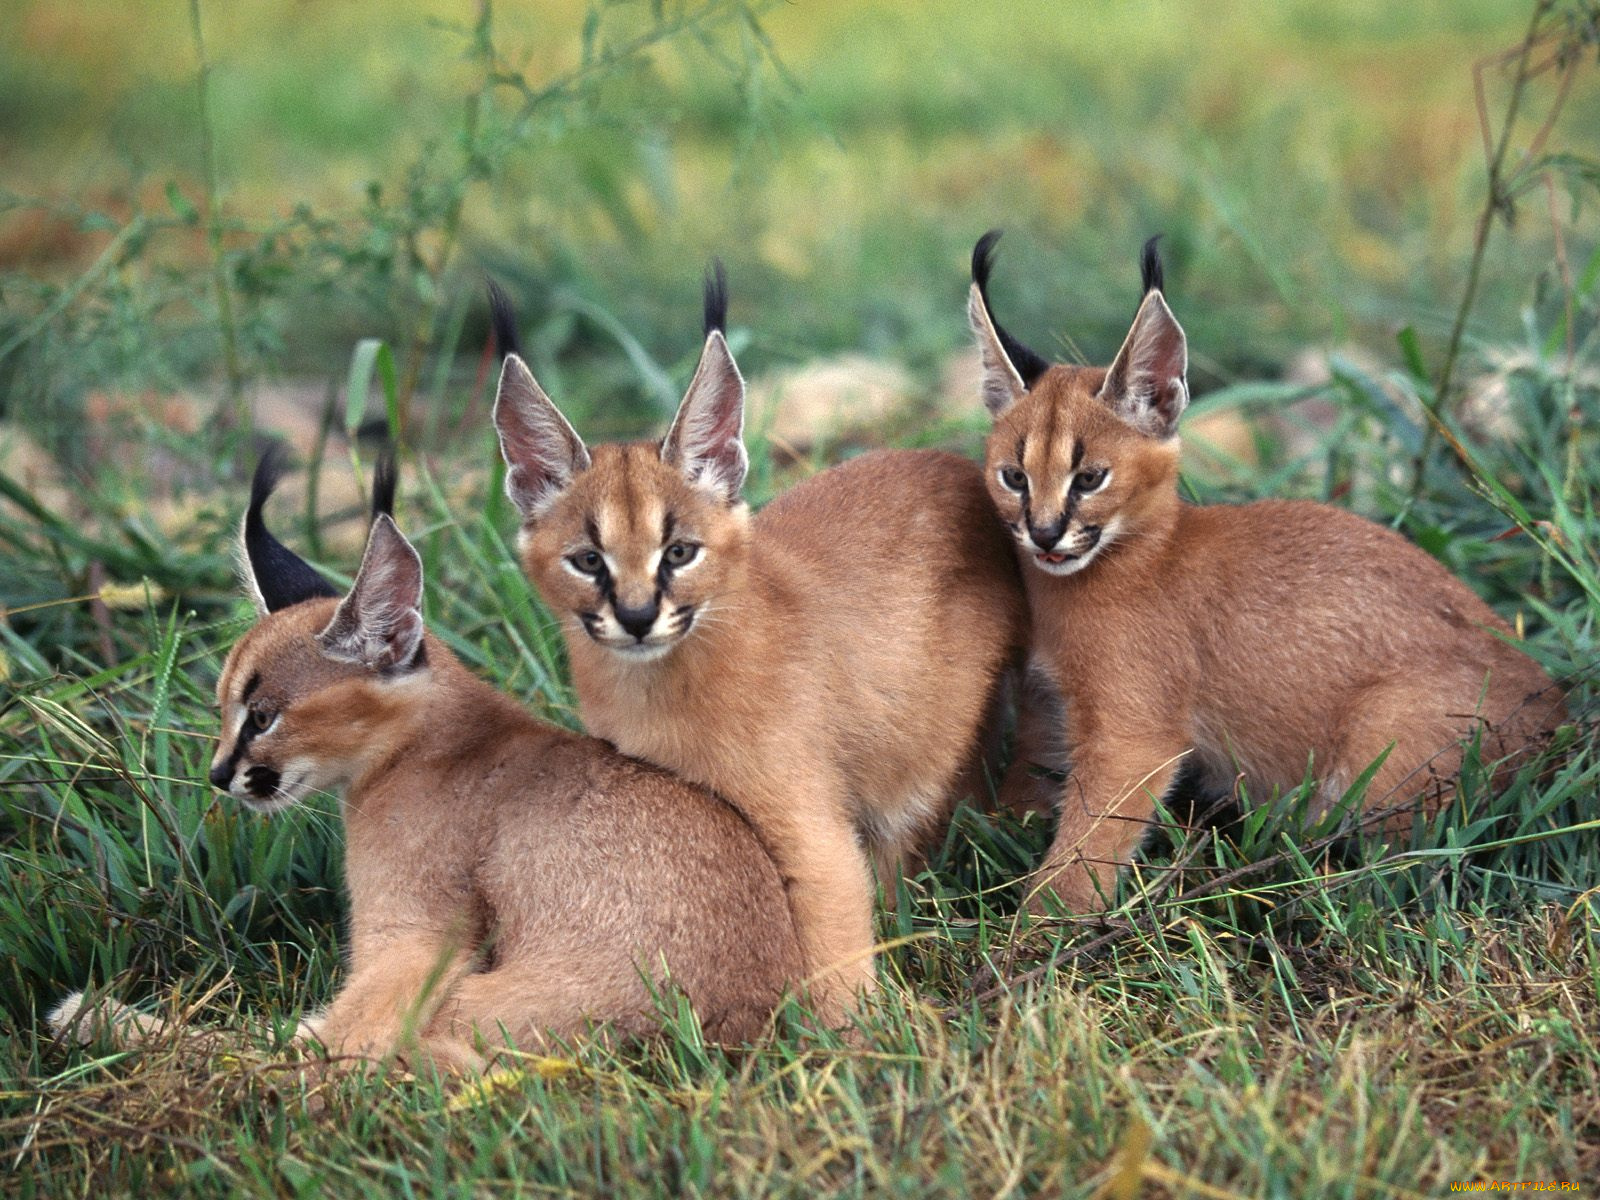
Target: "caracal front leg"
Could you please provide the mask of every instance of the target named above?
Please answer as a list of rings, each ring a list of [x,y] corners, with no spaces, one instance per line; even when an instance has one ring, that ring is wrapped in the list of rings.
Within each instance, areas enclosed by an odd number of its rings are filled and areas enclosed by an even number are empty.
[[[1028,909],[1036,915],[1049,911],[1053,893],[1068,913],[1102,912],[1114,898],[1118,870],[1127,864],[1147,832],[1156,802],[1167,794],[1187,749],[1181,736],[1170,734],[1119,734],[1109,731],[1073,748],[1073,763],[1061,794],[1060,820],[1053,842],[1029,888]]]
[[[873,905],[874,893],[871,867],[840,797],[818,806],[814,795],[805,799],[786,797],[779,811],[787,817],[778,828],[764,827],[768,845],[782,876],[808,976],[812,1006],[827,1025],[841,1025],[857,999],[875,990]]]
[[[410,935],[398,935],[356,950],[348,979],[325,1010],[301,1022],[297,1040],[317,1039],[333,1054],[383,1059],[418,1044],[420,1033],[471,966],[472,957],[458,939],[418,933]]]

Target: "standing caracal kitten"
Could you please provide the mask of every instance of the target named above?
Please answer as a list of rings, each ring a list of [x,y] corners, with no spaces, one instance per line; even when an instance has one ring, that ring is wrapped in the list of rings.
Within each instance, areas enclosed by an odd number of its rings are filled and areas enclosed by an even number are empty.
[[[422,561],[389,517],[393,475],[381,471],[378,508],[358,575],[343,600],[312,568],[267,532],[260,514],[276,474],[270,458],[257,471],[245,524],[243,562],[261,619],[231,651],[218,684],[224,731],[210,774],[211,783],[257,813],[281,812],[317,789],[342,793],[350,915],[347,977],[329,1006],[300,1029],[336,1053],[382,1059],[395,1054],[450,1070],[478,1069],[499,1045],[582,1034],[593,1021],[633,1035],[659,1028],[653,991],[669,979],[690,998],[709,1038],[741,1042],[761,1034],[786,988],[800,980],[799,951],[779,874],[743,816],[710,794],[607,746],[540,721],[469,672],[422,624]],[[52,1025],[136,1042],[152,1021],[113,1003],[84,1012],[80,993],[52,1014]]]
[[[525,570],[562,623],[583,718],[593,734],[718,792],[750,818],[784,877],[819,1016],[834,1022],[873,985],[873,864],[888,888],[947,819],[954,799],[977,782],[976,760],[1006,669],[1020,662],[1026,641],[1026,605],[1005,531],[994,518],[977,465],[956,455],[927,451],[874,452],[808,479],[752,518],[740,495],[748,463],[742,440],[744,385],[724,338],[726,299],[720,269],[706,282],[704,351],[676,418],[663,441],[586,447],[516,353],[513,317],[496,293],[496,323],[505,357],[494,417],[508,471],[506,489],[524,517],[520,542]]]
[[[1462,740],[1481,729],[1485,758],[1506,758],[1500,778],[1565,719],[1561,696],[1541,668],[1510,643],[1507,624],[1435,559],[1386,528],[1325,504],[1283,501],[1193,507],[1178,500],[1178,419],[1188,401],[1186,339],[1166,302],[1154,238],[1143,249],[1144,296],[1129,334],[1109,369],[1050,364],[1007,333],[993,317],[986,294],[997,230],[976,244],[969,311],[983,363],[983,399],[995,421],[986,452],[988,491],[1017,544],[1032,614],[1035,651],[1063,691],[1071,768],[1055,838],[1040,872],[1033,908],[1052,887],[1071,911],[1092,911],[1105,904],[1182,762],[1194,764],[1203,787],[1227,792],[1241,776],[1254,801],[1296,787],[1313,766],[1324,811],[1385,754],[1364,795],[1392,829],[1409,825],[1414,805],[1436,809],[1460,764]]]

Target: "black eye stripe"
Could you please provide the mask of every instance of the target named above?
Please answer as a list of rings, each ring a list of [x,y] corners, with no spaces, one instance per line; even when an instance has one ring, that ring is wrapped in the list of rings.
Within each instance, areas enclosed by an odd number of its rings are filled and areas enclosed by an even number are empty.
[[[254,720],[255,714],[254,710],[247,710],[246,715],[233,747],[225,764],[226,769],[230,776],[237,770],[240,761],[247,751],[251,743],[264,731],[256,727]]]

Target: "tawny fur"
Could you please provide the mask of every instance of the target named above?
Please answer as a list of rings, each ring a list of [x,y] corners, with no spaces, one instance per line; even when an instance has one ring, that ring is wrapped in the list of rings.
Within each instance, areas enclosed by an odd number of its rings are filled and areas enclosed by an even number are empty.
[[[540,497],[524,507],[523,560],[527,573],[564,624],[575,687],[587,728],[620,748],[712,788],[749,816],[783,873],[808,970],[826,973],[812,987],[819,1011],[833,1020],[873,985],[872,866],[891,892],[902,871],[917,862],[961,795],[978,795],[983,733],[996,714],[1004,673],[1020,662],[1026,641],[1025,603],[1005,532],[995,520],[975,463],[933,451],[875,452],[821,473],[776,500],[752,520],[737,495],[744,467],[735,446],[742,393],[730,360],[714,372],[706,364],[727,354],[715,331],[673,430],[700,428],[706,447],[692,455],[673,442],[576,447],[554,498],[530,481],[539,456],[517,449],[550,420],[541,394],[538,420],[521,421],[514,398],[533,395],[524,364],[510,356],[495,417],[509,464],[528,470],[513,493]],[[614,606],[637,610],[655,596],[661,613],[642,641],[622,630]],[[662,554],[676,542],[698,548],[691,566],[661,573]],[[1035,786],[1022,765],[1003,791],[1021,805]],[[607,559],[603,582],[572,568],[592,550]],[[716,471],[711,487],[697,472],[697,457]],[[717,379],[718,395],[700,393],[705,379]]]
[[[1032,614],[1035,651],[1063,690],[1071,773],[1062,798],[1059,829],[1038,876],[1037,910],[1051,886],[1072,912],[1101,909],[1182,763],[1195,764],[1204,784],[1225,791],[1241,778],[1253,803],[1294,788],[1313,770],[1326,808],[1388,751],[1364,796],[1372,825],[1409,829],[1416,808],[1436,809],[1460,767],[1462,740],[1481,730],[1485,760],[1503,759],[1500,781],[1544,742],[1565,716],[1561,696],[1542,669],[1511,643],[1507,624],[1436,560],[1388,529],[1324,504],[1279,501],[1197,507],[1179,501],[1176,420],[1187,396],[1183,334],[1153,289],[1113,369],[1052,366],[1025,388],[1008,366],[981,288],[974,286],[970,310],[988,370],[985,394],[997,416],[987,446],[987,481],[995,508],[1014,533]]]
[[[264,616],[231,652],[218,685],[224,730],[216,760],[231,792],[259,811],[276,811],[316,788],[342,792],[350,917],[345,980],[328,1008],[304,1022],[301,1033],[339,1054],[424,1061],[449,1070],[475,1069],[507,1041],[526,1047],[583,1033],[595,1022],[625,1034],[647,1034],[659,1026],[650,988],[669,981],[690,999],[710,1039],[737,1043],[760,1035],[786,988],[801,980],[800,956],[778,872],[745,818],[711,794],[603,744],[541,722],[467,671],[441,642],[427,635],[420,660],[401,673],[331,658],[319,636],[333,624],[337,601],[313,598]],[[132,1040],[148,1030],[123,1018],[130,1010],[109,1004],[98,1023]],[[277,714],[277,723],[238,746],[253,713]],[[251,787],[253,767],[279,772],[276,792]],[[70,998],[58,1024],[84,1022]],[[361,577],[383,566],[370,549]]]

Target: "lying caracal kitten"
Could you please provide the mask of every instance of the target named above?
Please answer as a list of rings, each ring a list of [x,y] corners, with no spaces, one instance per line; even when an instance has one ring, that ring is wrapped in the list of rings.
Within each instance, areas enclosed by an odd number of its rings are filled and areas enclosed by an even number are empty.
[[[871,856],[888,886],[947,819],[954,799],[976,780],[975,761],[1006,670],[1020,662],[1027,638],[1025,601],[1005,532],[994,517],[977,465],[954,455],[928,451],[873,452],[806,480],[752,518],[740,495],[748,463],[742,440],[744,385],[725,340],[726,288],[719,267],[705,286],[705,346],[686,395],[664,441],[586,446],[536,382],[516,348],[514,320],[502,295],[494,294],[497,332],[505,359],[493,418],[509,470],[505,488],[525,519],[520,541],[525,570],[562,623],[583,718],[591,732],[725,796],[752,821],[784,877],[819,1017],[834,1022],[874,984]]]
[[[1188,401],[1186,339],[1162,295],[1162,269],[1153,238],[1143,249],[1144,296],[1130,332],[1110,368],[1052,365],[1008,334],[994,319],[986,296],[997,230],[978,241],[968,310],[983,362],[983,398],[995,421],[985,455],[990,496],[1017,541],[1033,619],[1035,650],[1063,690],[1071,767],[1055,838],[1040,872],[1033,908],[1052,885],[1070,911],[1092,911],[1107,903],[1155,808],[1186,757],[1198,768],[1201,787],[1227,792],[1240,775],[1256,801],[1300,784],[1310,762],[1320,776],[1324,811],[1385,753],[1365,795],[1393,828],[1410,826],[1409,807],[1437,808],[1460,764],[1462,739],[1482,728],[1485,758],[1526,757],[1565,716],[1561,698],[1544,671],[1510,643],[1507,624],[1433,558],[1389,530],[1339,509],[1311,502],[1265,501],[1242,505],[1189,506],[1178,500],[1178,419]]]
[[[368,544],[351,592],[341,600],[324,579],[265,530],[261,511],[277,475],[270,456],[258,467],[244,529],[244,569],[262,619],[231,651],[218,684],[224,732],[209,778],[257,813],[281,812],[315,790],[342,791],[350,913],[348,977],[328,1008],[304,1022],[300,1032],[340,1054],[384,1058],[396,1053],[450,1070],[478,1069],[486,1060],[474,1044],[530,1043],[582,1033],[592,1021],[638,1035],[658,1027],[651,990],[668,978],[691,999],[711,1039],[742,1042],[760,1034],[787,986],[799,980],[799,952],[778,872],[743,817],[715,797],[603,744],[541,722],[475,676],[422,627],[422,562],[389,516],[394,476],[382,470]],[[98,1024],[127,1041],[149,1032],[150,1020],[116,1005],[85,1015],[80,993],[51,1016],[58,1032],[75,1023],[84,1037]]]

